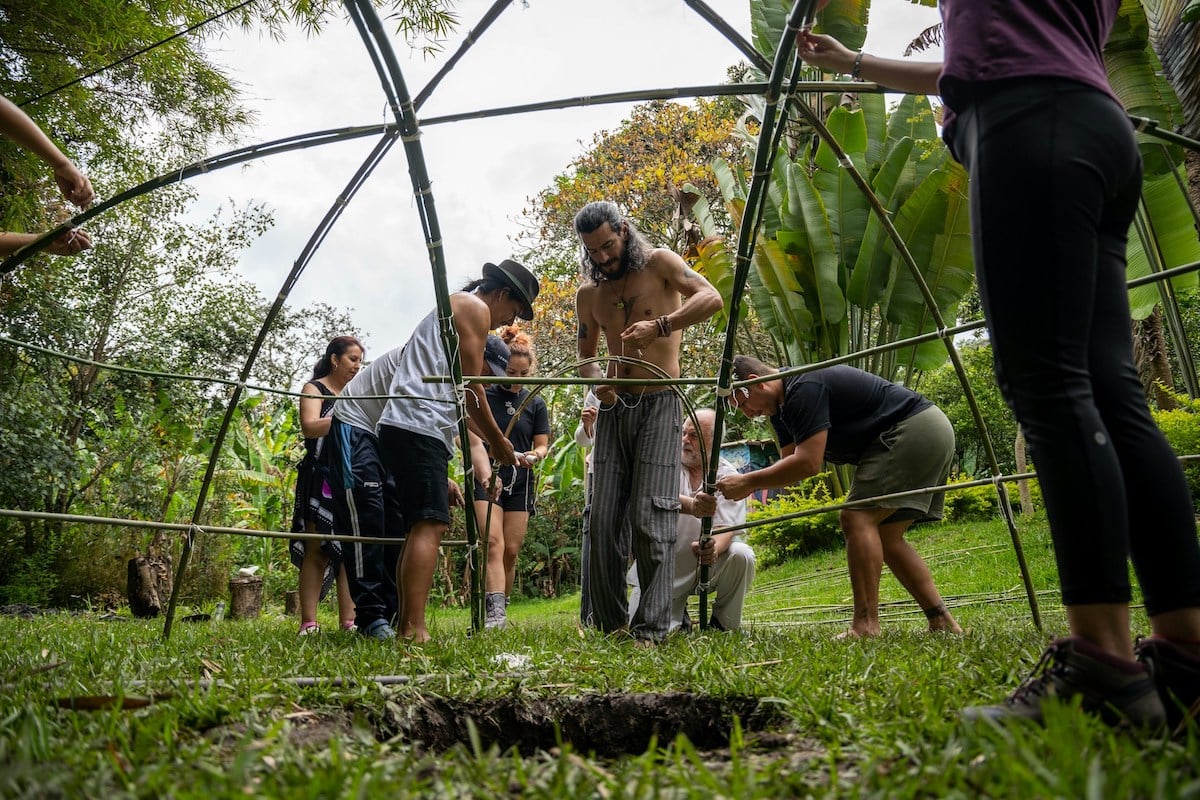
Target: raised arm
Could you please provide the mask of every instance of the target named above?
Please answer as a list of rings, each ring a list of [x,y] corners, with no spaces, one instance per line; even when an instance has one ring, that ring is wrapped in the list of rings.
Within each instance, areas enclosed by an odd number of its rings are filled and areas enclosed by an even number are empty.
[[[50,166],[61,191],[66,199],[82,208],[90,204],[95,196],[90,182],[45,134],[27,114],[5,97],[0,94],[0,131],[37,155]]]
[[[886,87],[910,94],[937,95],[942,66],[941,62],[922,62],[883,58],[850,50],[832,37],[801,31],[796,38],[798,55],[804,62],[830,72],[853,75],[857,78],[874,82]]]
[[[625,345],[641,349],[649,347],[657,338],[667,336],[711,317],[723,307],[723,301],[719,293],[703,276],[691,269],[679,255],[669,250],[658,248],[651,257],[646,268],[684,298],[683,303],[675,310],[654,320],[640,320],[628,326],[621,334],[621,340]]]
[[[56,237],[46,249],[46,252],[56,255],[74,255],[92,246],[90,236],[83,229],[71,229]],[[7,257],[39,238],[41,234],[6,232],[0,232],[0,257]]]
[[[677,254],[669,250],[659,249],[656,253],[655,269],[673,290],[678,291],[684,300],[680,307],[667,316],[670,331],[679,330],[708,319],[722,309],[723,301],[717,289],[706,279],[694,270]]]

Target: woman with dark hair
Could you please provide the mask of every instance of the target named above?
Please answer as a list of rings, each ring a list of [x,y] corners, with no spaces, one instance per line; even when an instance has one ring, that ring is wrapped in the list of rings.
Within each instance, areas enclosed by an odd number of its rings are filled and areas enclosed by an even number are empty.
[[[300,418],[306,454],[298,466],[296,495],[291,530],[295,533],[303,532],[328,534],[333,532],[332,494],[325,470],[318,461],[324,437],[329,432],[334,402],[331,398],[339,394],[360,369],[365,349],[354,336],[339,336],[330,341],[322,357],[315,366],[312,377],[303,387],[300,402]],[[317,605],[337,578],[339,619],[343,628],[354,629],[355,609],[342,564],[342,545],[337,541],[317,542],[293,539],[290,546],[291,559],[299,569],[300,637],[318,632]]]
[[[486,610],[485,627],[498,628],[506,625],[506,605],[513,586],[517,556],[527,533],[529,518],[535,513],[536,481],[532,467],[544,459],[548,452],[550,431],[546,404],[540,396],[535,396],[522,408],[530,392],[518,385],[494,385],[487,386],[486,395],[491,412],[502,429],[507,429],[512,418],[520,411],[520,416],[507,434],[519,461],[516,465],[499,467],[495,478],[500,483],[498,496],[489,494],[488,488],[477,482],[475,488],[475,508],[480,528],[487,526],[488,540],[485,597]],[[484,358],[495,374],[516,378],[528,377],[533,371],[534,357],[530,337],[513,324],[504,328],[500,337],[489,335]]]

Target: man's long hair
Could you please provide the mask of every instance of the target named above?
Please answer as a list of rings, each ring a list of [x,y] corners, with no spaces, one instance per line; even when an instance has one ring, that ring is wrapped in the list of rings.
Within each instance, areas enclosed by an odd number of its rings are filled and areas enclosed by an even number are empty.
[[[623,216],[616,205],[609,201],[597,201],[585,205],[574,217],[574,227],[577,235],[590,234],[606,223],[619,235],[625,231],[621,260],[622,269],[615,277],[619,278],[630,271],[639,271],[644,268],[653,248],[645,237],[637,228],[633,221]],[[581,267],[583,274],[597,284],[603,281],[613,279],[603,273],[593,262],[586,248],[581,245]]]

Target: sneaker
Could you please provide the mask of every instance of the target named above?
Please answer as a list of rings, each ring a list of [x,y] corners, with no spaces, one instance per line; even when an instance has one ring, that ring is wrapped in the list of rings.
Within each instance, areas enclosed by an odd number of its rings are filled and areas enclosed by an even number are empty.
[[[306,622],[301,624],[300,628],[298,632],[298,636],[303,637],[318,634],[320,633],[320,627],[318,623],[314,622]]]
[[[1069,702],[1079,696],[1082,711],[1097,714],[1109,725],[1127,724],[1136,727],[1151,728],[1161,726],[1165,720],[1165,712],[1149,673],[1144,670],[1125,669],[1094,656],[1104,652],[1077,636],[1056,640],[1046,650],[1030,675],[1011,695],[998,705],[971,707],[963,710],[962,717],[971,720],[985,718],[995,720],[1026,718],[1042,724],[1044,720],[1044,705],[1048,702]]]
[[[1147,668],[1158,690],[1159,696],[1165,708],[1168,725],[1175,731],[1182,731],[1188,722],[1200,720],[1200,658],[1167,640],[1154,637],[1139,640],[1135,648],[1136,656]]]
[[[378,619],[364,628],[359,628],[359,633],[367,638],[383,641],[388,641],[396,639],[396,631],[383,619]]]
[[[485,618],[484,625],[485,629],[503,629],[506,625],[506,599],[503,592],[488,592],[485,596]]]

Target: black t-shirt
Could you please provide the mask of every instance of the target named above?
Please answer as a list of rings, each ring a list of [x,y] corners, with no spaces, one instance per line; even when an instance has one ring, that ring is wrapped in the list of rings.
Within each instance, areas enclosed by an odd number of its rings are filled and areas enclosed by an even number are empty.
[[[540,395],[534,397],[525,408],[508,437],[517,453],[533,450],[533,436],[540,434],[550,435],[547,406]],[[506,430],[516,412],[530,392],[522,389],[515,393],[508,391],[497,385],[489,385],[485,391],[493,417],[502,431]]]
[[[933,405],[931,401],[916,392],[854,367],[839,365],[784,379],[784,400],[778,412],[771,420],[781,447],[802,442],[822,430],[828,430],[824,459],[835,464],[857,464],[863,452],[876,438],[899,422]]]

